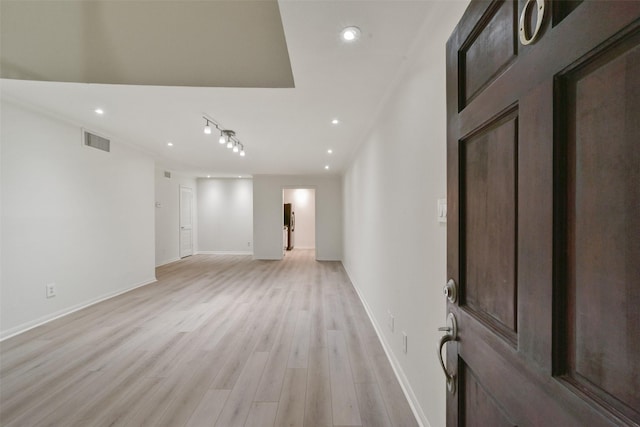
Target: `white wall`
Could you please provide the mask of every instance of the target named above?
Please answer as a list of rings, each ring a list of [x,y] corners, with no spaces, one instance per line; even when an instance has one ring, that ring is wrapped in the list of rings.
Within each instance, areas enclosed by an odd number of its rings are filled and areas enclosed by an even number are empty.
[[[437,222],[437,199],[446,197],[446,142],[445,43],[466,7],[466,2],[434,2],[434,12],[417,38],[419,44],[415,46],[404,74],[385,104],[371,132],[351,163],[344,177],[344,264],[352,281],[368,307],[385,345],[391,354],[392,361],[424,425],[445,426],[445,386],[444,377],[436,357],[435,347],[441,333],[436,328],[445,325],[446,303],[441,290],[446,281],[446,225]],[[395,333],[387,327],[387,309],[395,316]],[[408,334],[408,354],[402,352],[402,330]]]
[[[193,191],[193,249],[195,254],[198,245],[198,225],[196,212],[198,207],[197,194],[197,183],[195,178],[174,173],[170,170],[156,164],[155,174],[155,265],[160,266],[175,261],[179,259],[179,214],[180,186],[190,187]],[[165,171],[171,172],[171,178],[167,178],[163,175]]]
[[[284,189],[284,203],[291,203],[295,214],[294,247],[300,249],[315,249],[315,189]]]
[[[342,189],[340,176],[334,175],[317,176],[261,175],[254,175],[254,258],[259,259],[282,259],[283,197],[283,188],[314,188],[316,196],[316,260],[342,260]]]
[[[2,100],[1,135],[2,252],[1,269],[1,336],[5,337],[90,303],[155,280],[154,261],[153,160],[112,138],[111,154],[81,146],[81,129],[78,125]],[[57,296],[45,299],[45,284],[52,282],[57,284]]]
[[[225,253],[248,254],[252,253],[253,229],[253,183],[251,179],[197,179],[198,195],[198,253]]]

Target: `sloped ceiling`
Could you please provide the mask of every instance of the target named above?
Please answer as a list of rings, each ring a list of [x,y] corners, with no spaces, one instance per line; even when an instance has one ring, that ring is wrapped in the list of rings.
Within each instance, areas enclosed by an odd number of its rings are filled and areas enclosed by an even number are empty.
[[[292,88],[294,84],[278,3],[274,0],[249,1],[135,0],[120,1],[108,0],[2,0],[0,32],[1,46],[0,77],[13,79],[69,82],[168,86]]]

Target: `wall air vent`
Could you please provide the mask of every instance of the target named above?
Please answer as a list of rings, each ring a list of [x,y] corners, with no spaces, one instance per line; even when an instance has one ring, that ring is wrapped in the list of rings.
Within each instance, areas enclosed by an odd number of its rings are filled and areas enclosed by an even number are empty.
[[[110,152],[110,140],[100,136],[92,133],[86,130],[83,130],[83,144],[86,146],[98,149],[106,152]]]
[[[171,172],[169,171],[165,171],[164,174],[165,178],[171,178]]]

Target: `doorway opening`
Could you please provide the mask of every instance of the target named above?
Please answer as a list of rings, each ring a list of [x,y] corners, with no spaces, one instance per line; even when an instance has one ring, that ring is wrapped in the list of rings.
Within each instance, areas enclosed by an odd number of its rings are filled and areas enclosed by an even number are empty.
[[[190,187],[180,186],[179,211],[179,245],[179,256],[182,258],[193,255],[193,191]]]
[[[313,251],[315,259],[316,241],[316,206],[315,189],[311,188],[284,188],[283,193],[283,256],[292,251]]]

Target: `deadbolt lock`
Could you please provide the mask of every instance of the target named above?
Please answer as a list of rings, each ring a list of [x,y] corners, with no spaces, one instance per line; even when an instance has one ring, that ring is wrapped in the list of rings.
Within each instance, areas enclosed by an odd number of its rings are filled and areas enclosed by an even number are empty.
[[[443,290],[444,295],[446,296],[451,303],[455,303],[457,301],[458,295],[458,291],[456,282],[452,279],[449,279]]]

